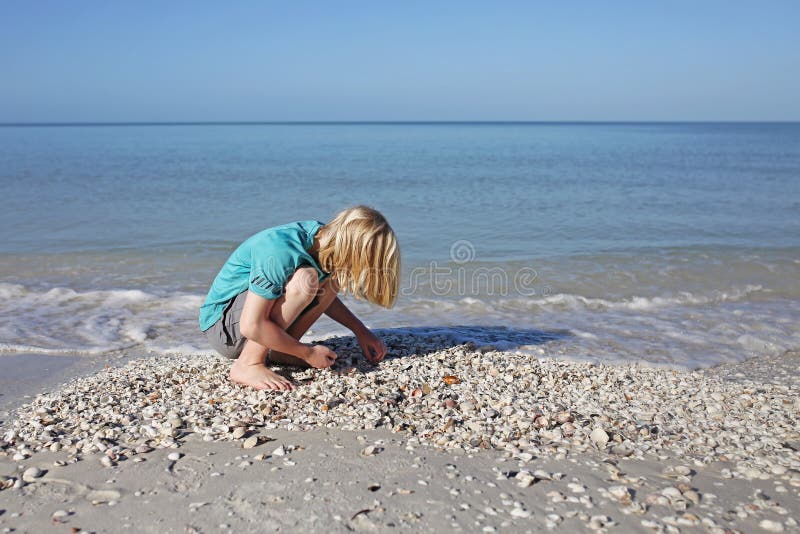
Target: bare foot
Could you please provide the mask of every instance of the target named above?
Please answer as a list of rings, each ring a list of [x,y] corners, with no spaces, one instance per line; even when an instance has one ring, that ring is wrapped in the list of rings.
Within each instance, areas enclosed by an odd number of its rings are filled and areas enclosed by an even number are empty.
[[[267,368],[263,363],[255,364],[247,364],[242,362],[236,361],[231,368],[229,376],[232,381],[239,384],[262,390],[266,389],[277,390],[290,390],[294,389],[294,385],[289,380]]]

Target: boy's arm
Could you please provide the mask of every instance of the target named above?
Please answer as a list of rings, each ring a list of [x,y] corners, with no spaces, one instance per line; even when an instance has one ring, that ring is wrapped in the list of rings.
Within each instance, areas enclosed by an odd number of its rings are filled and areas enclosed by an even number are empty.
[[[337,296],[325,311],[325,314],[332,319],[350,330],[355,334],[358,341],[364,354],[369,361],[376,363],[382,360],[386,354],[387,350],[385,344],[360,321]]]
[[[248,290],[248,292],[240,318],[240,331],[243,336],[265,347],[296,356],[306,361],[312,356],[312,347],[301,343],[268,318],[274,304],[274,300],[264,298]]]
[[[338,296],[333,300],[324,313],[332,319],[352,331],[357,336],[369,330],[364,325],[341,301]]]

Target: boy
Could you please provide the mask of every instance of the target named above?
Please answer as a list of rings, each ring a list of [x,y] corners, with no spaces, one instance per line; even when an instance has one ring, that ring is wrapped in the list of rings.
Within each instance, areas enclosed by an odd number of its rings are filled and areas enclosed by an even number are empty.
[[[290,390],[294,387],[289,380],[267,368],[266,362],[320,368],[332,366],[337,355],[325,346],[301,344],[298,340],[323,313],[353,331],[366,358],[377,363],[385,357],[386,347],[337,297],[339,290],[349,291],[354,296],[388,308],[394,304],[399,290],[400,251],[394,233],[383,215],[370,207],[356,206],[342,211],[326,225],[317,221],[300,221],[265,230],[249,238],[233,252],[216,277],[200,312],[200,325],[213,347],[222,355],[236,360],[230,371],[231,381],[258,389]]]

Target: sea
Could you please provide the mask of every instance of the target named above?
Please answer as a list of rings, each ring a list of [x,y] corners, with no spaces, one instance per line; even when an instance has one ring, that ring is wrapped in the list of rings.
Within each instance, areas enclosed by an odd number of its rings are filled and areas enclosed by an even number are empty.
[[[196,124],[141,124],[3,125],[0,132],[0,354],[80,355],[89,358],[130,349],[155,354],[202,354],[212,352],[198,328],[198,310],[216,273],[237,244],[264,228],[296,220],[328,220],[340,209],[360,203],[384,212],[400,240],[403,264],[401,296],[390,311],[344,296],[344,300],[367,325],[385,333],[437,333],[452,339],[545,357],[608,363],[636,362],[647,365],[694,369],[800,349],[800,123],[200,123]],[[314,326],[307,341],[348,334],[344,328],[325,317]]]

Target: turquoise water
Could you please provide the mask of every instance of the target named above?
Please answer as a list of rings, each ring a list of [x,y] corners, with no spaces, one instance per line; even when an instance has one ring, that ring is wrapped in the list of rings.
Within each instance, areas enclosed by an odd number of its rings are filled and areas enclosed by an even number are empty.
[[[384,211],[399,235],[404,257],[403,295],[394,310],[386,312],[359,302],[353,305],[369,324],[383,328],[426,328],[547,356],[696,367],[800,348],[800,124],[275,124],[259,125],[40,126],[0,128],[0,189],[5,207],[0,213],[0,346],[3,350],[100,353],[127,346],[161,352],[208,351],[196,328],[196,310],[218,268],[237,243],[264,227],[299,219],[326,219],[344,206],[365,202]],[[343,332],[334,322],[320,322],[312,337]]]

